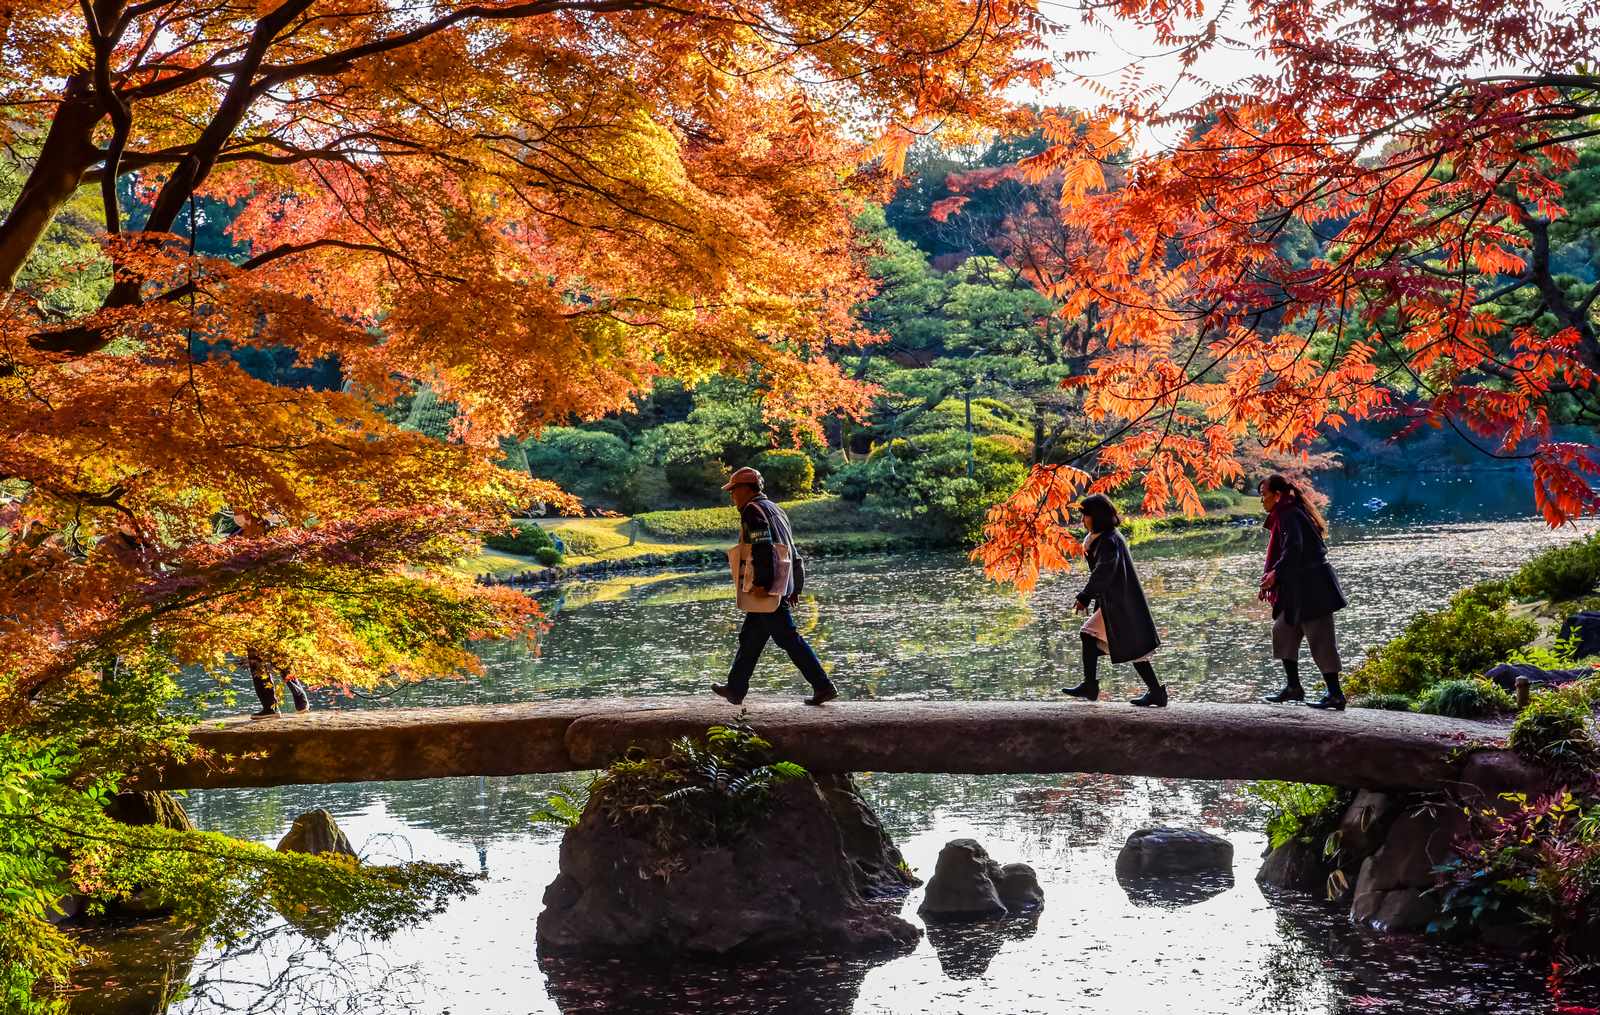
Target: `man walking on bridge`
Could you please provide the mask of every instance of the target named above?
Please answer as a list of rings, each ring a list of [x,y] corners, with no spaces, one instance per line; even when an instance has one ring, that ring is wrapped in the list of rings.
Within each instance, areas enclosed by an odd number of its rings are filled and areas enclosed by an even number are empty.
[[[769,638],[783,649],[814,690],[804,704],[818,706],[837,697],[837,692],[814,651],[798,632],[790,608],[804,584],[804,573],[795,550],[792,529],[784,511],[764,494],[764,479],[756,468],[744,467],[735,471],[724,486],[740,515],[740,544],[748,544],[753,578],[750,591],[758,596],[781,596],[772,612],[746,612],[739,636],[739,646],[726,684],[712,686],[713,692],[733,704],[740,704],[746,696],[753,671]],[[778,546],[787,547],[790,567],[780,568]],[[783,581],[782,589],[774,588],[775,581]]]

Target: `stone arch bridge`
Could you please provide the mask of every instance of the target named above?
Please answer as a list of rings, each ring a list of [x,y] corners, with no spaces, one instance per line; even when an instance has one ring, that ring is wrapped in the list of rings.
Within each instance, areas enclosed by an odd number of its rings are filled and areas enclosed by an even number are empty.
[[[1436,790],[1460,783],[1465,769],[1503,758],[1506,724],[1364,709],[1332,714],[1295,706],[1182,702],[1165,709],[1137,709],[1119,702],[957,701],[841,701],[816,709],[794,701],[751,699],[742,710],[707,696],[708,700],[684,697],[565,699],[498,705],[330,710],[255,720],[243,717],[203,723],[191,734],[207,755],[203,760],[137,775],[140,789],[221,788],[582,771],[603,767],[633,746],[658,752],[672,739],[743,716],[785,756],[815,771],[983,774],[1020,773],[1098,773],[1196,779],[1273,779],[1387,790]]]

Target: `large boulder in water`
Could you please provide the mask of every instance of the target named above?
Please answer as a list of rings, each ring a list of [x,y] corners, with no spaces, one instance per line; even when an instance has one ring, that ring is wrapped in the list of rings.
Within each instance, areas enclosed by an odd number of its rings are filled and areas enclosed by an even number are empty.
[[[276,847],[279,852],[294,852],[314,855],[335,854],[355,858],[357,855],[346,835],[338,825],[331,813],[324,809],[318,809],[298,816],[289,831]]]
[[[119,823],[132,826],[156,826],[182,832],[196,831],[195,826],[177,799],[169,793],[162,791],[130,791],[113,794],[106,806],[106,815]],[[139,887],[124,897],[107,900],[107,912],[113,916],[127,918],[143,918],[167,915],[173,910],[173,900],[151,887]],[[64,900],[62,906],[63,912],[78,913],[84,909],[87,899],[81,897]]]
[[[809,775],[774,783],[764,807],[733,840],[708,846],[666,837],[627,821],[613,822],[606,812],[606,786],[596,790],[577,825],[567,831],[560,847],[560,874],[547,888],[537,926],[537,945],[540,956],[614,956],[667,958],[677,956],[788,956],[885,952],[914,947],[920,930],[896,916],[892,906],[868,901],[866,893],[887,884],[887,877],[866,878],[864,870],[899,869],[888,857],[863,856],[863,845],[878,841],[882,830],[842,827],[860,803],[837,798],[847,791],[835,780],[827,793]]]
[[[1025,864],[999,865],[976,840],[964,838],[948,842],[941,851],[918,914],[931,921],[954,921],[994,919],[1041,906],[1044,896],[1032,868]]]
[[[1117,858],[1116,871],[1120,877],[1160,876],[1213,871],[1232,870],[1233,846],[1228,840],[1202,831],[1170,828],[1151,828],[1138,830],[1130,836]]]
[[[858,885],[867,899],[903,896],[909,888],[922,884],[904,861],[903,856],[881,825],[876,815],[861,796],[849,773],[821,773],[813,777],[835,819],[845,853],[854,868]]]
[[[177,799],[165,791],[129,791],[115,794],[106,806],[106,815],[119,823],[132,826],[159,826],[178,831],[196,831],[195,826]]]

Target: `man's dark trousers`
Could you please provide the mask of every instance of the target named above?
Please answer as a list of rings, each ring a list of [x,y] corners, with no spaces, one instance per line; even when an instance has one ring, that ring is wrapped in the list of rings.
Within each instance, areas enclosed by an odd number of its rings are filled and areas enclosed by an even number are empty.
[[[730,672],[728,682],[729,696],[737,700],[747,693],[751,676],[769,638],[785,651],[815,691],[823,691],[833,687],[817,656],[797,630],[789,607],[786,603],[773,613],[747,613],[739,635],[739,647]]]

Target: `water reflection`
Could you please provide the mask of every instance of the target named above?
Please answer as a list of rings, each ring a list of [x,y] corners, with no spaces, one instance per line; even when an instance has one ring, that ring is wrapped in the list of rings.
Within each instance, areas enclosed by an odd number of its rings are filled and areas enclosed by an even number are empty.
[[[1201,903],[1234,888],[1234,875],[1230,872],[1204,873],[1180,876],[1130,876],[1118,871],[1117,879],[1129,900],[1135,906],[1170,910]]]
[[[954,980],[970,980],[982,978],[987,972],[991,963],[1008,941],[1026,941],[1037,933],[1040,917],[1038,909],[991,922],[931,923],[925,927],[928,940],[934,949],[944,976]]]
[[[1085,775],[977,777],[878,773],[857,782],[913,868],[926,877],[945,841],[973,836],[1000,862],[1026,861],[1038,872],[1047,902],[1025,925],[930,937],[908,955],[883,963],[808,963],[635,969],[625,964],[537,965],[532,946],[541,893],[555,875],[560,831],[528,821],[548,795],[582,776],[535,776],[192,793],[186,804],[199,826],[271,843],[306,809],[328,808],[368,858],[455,861],[484,875],[483,888],[422,927],[378,946],[332,941],[320,952],[289,929],[252,959],[207,949],[196,967],[216,970],[205,989],[171,1010],[207,1015],[235,1008],[288,1013],[303,1010],[262,991],[265,978],[301,949],[312,966],[351,951],[350,978],[316,1004],[371,997],[347,1010],[522,1015],[580,1011],[881,1013],[1168,1012],[1179,997],[1186,1012],[1342,1013],[1351,1010],[1545,1012],[1540,971],[1479,953],[1368,936],[1331,911],[1304,902],[1264,900],[1253,880],[1263,846],[1259,816],[1234,785]],[[1050,579],[1027,600],[996,589],[956,558],[820,562],[799,620],[849,695],[884,697],[1046,697],[1073,675],[1077,665],[1076,575]],[[415,686],[368,707],[622,694],[699,693],[728,663],[738,619],[715,577],[667,575],[577,586],[549,600],[555,622],[538,656],[505,646],[485,646],[486,679]],[[1241,701],[1276,686],[1264,609],[1254,598],[1261,546],[1254,527],[1225,534],[1216,553],[1142,548],[1137,555],[1166,641],[1157,663],[1178,697]],[[1338,529],[1332,553],[1353,603],[1341,616],[1341,647],[1350,659],[1465,583],[1507,573],[1538,546],[1572,538],[1535,522],[1424,526],[1404,532]],[[1131,832],[1154,824],[1202,828],[1232,839],[1237,857],[1233,885],[1124,886],[1114,876],[1114,855]],[[802,685],[776,657],[758,669],[755,694],[801,695]],[[901,913],[914,922],[922,894],[914,890]]]

